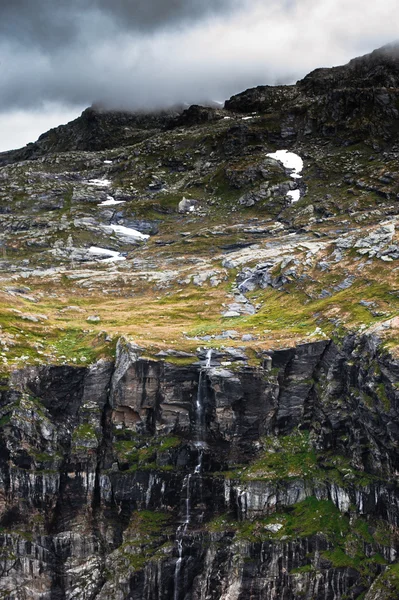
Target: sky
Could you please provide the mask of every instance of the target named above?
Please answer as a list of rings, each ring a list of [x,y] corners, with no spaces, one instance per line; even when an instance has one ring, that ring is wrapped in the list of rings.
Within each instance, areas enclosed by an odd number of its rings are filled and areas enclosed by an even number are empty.
[[[87,106],[97,102],[107,107],[131,110],[152,109],[183,103],[191,104],[209,101],[223,101],[233,94],[257,85],[293,83],[316,67],[339,65],[399,38],[399,3],[395,0],[371,0],[0,0],[0,151],[23,146],[48,129],[76,118]]]

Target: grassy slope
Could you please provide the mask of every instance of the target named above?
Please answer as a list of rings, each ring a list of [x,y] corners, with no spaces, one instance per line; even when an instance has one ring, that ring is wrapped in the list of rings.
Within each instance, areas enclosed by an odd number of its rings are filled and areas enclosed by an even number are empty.
[[[344,232],[354,230],[359,237],[397,211],[391,200],[380,195],[397,193],[395,179],[391,185],[378,183],[383,175],[393,169],[393,158],[376,155],[370,161],[371,149],[363,144],[350,148],[325,147],[313,142],[295,149],[306,158],[303,178],[307,192],[297,204],[288,206],[283,197],[272,198],[245,209],[237,199],[263,182],[256,169],[263,164],[266,152],[275,148],[269,144],[245,146],[232,155],[226,155],[222,147],[233,125],[243,126],[240,119],[164,133],[129,148],[100,153],[72,153],[3,168],[6,175],[3,193],[10,209],[2,218],[6,226],[3,245],[3,269],[0,288],[1,306],[0,313],[3,368],[27,362],[88,362],[113,352],[113,339],[124,333],[151,350],[171,347],[193,351],[199,343],[190,337],[220,334],[226,328],[255,335],[257,340],[247,343],[256,349],[285,346],[321,336],[314,331],[319,326],[325,335],[341,334],[343,330],[369,327],[399,314],[395,264],[358,255],[355,251],[346,252],[340,263],[333,260],[334,240]],[[246,295],[259,309],[255,315],[229,319],[222,318],[223,307],[234,301],[232,294],[238,269],[222,269],[222,259],[231,256],[223,249],[232,244],[254,243],[260,251],[287,241],[287,232],[302,229],[307,240],[324,242],[324,247],[312,256],[300,243],[290,252],[298,262],[297,277],[280,289],[259,289]],[[91,178],[105,176],[112,180],[112,190],[128,200],[117,208],[124,219],[156,220],[160,231],[143,247],[135,247],[79,224],[76,220],[89,217],[103,223],[109,215],[98,211],[99,198],[73,199],[73,190],[80,189]],[[69,235],[77,248],[95,244],[127,252],[128,261],[111,267],[92,263],[84,265],[55,257],[51,250],[61,240],[64,244]],[[207,282],[198,287],[188,280],[204,270],[216,270],[222,281],[216,288]],[[183,196],[200,200],[201,214],[179,215],[176,207]],[[247,133],[262,135],[268,122],[260,118],[244,122]],[[44,269],[56,266],[58,271],[45,275],[37,270],[26,277],[17,276],[27,258],[31,268]],[[6,292],[9,286],[28,285],[34,302]],[[49,212],[41,201],[43,196],[62,199],[62,207]],[[387,342],[394,351],[399,334],[396,327],[383,332]],[[285,173],[272,169],[268,179],[274,184],[288,179]],[[155,176],[167,186],[161,191],[148,192],[148,186]],[[333,289],[351,274],[356,278],[352,286],[342,291]],[[285,226],[282,236],[269,234],[278,218]],[[12,231],[6,225],[28,219],[30,226]],[[253,266],[263,261],[249,253],[243,266]],[[378,193],[353,184],[354,179],[371,186],[379,184]],[[86,321],[91,314],[101,317],[97,324]],[[374,302],[372,310],[358,303],[362,300]],[[37,323],[26,320],[26,315],[39,315]],[[326,271],[319,267],[326,259],[331,264]],[[104,159],[114,160],[111,166],[104,166]],[[321,299],[323,289],[332,295]],[[266,233],[251,232],[255,226]]]

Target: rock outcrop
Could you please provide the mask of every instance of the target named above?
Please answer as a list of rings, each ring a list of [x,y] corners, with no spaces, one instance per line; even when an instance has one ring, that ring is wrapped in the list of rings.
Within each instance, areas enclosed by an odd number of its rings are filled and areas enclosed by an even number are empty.
[[[39,158],[53,152],[88,151],[106,150],[124,145],[130,145],[140,142],[171,125],[173,121],[183,110],[179,107],[168,110],[149,113],[141,112],[136,113],[120,111],[110,111],[97,106],[93,106],[83,111],[82,115],[69,123],[50,130],[40,136],[38,140],[19,150],[0,153],[0,164],[6,164],[24,160],[30,160]]]
[[[246,91],[230,98],[225,104],[226,110],[247,113],[257,112],[278,114],[281,138],[287,140],[302,139],[312,135],[334,139],[340,143],[352,143],[371,138],[380,142],[397,141],[396,131],[399,120],[398,108],[399,54],[398,45],[388,45],[362,57],[351,60],[346,66],[316,69],[293,86],[260,86]],[[270,133],[275,137],[275,126]]]

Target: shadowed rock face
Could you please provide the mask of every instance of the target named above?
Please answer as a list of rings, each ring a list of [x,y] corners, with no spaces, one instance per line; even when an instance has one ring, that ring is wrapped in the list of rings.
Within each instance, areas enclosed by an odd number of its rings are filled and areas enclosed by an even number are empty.
[[[316,69],[292,86],[260,86],[246,91],[230,98],[224,106],[227,110],[245,113],[257,112],[274,113],[280,127],[281,140],[303,139],[311,135],[315,135],[334,139],[340,143],[354,143],[367,139],[392,141],[397,139],[397,126],[399,121],[398,104],[399,72],[399,50],[397,45],[390,45],[374,51],[370,54],[352,60],[346,65],[338,67]]]
[[[313,71],[296,84],[303,93],[318,95],[327,93],[335,89],[350,88],[399,88],[399,45],[391,44],[378,49],[367,55],[353,59],[346,65],[332,68],[320,68]]]
[[[297,97],[299,92],[296,85],[290,86],[259,86],[245,91],[232,97],[226,101],[225,106],[226,110],[248,113],[261,111],[272,112],[280,110],[283,105]]]
[[[182,367],[169,362],[145,359],[137,347],[119,341],[115,363],[101,361],[89,368],[41,367],[17,371],[2,385],[1,400],[1,581],[0,588],[5,598],[163,599],[271,598],[354,599],[384,578],[384,564],[395,561],[398,544],[395,531],[399,524],[399,495],[395,480],[399,459],[397,448],[399,364],[380,350],[376,338],[351,336],[339,347],[326,340],[268,353],[258,368],[238,361],[233,369],[221,366],[223,354],[215,352],[210,368],[198,363]],[[291,455],[272,443],[294,444],[306,434],[307,443],[295,472],[285,471],[284,460],[293,460]],[[360,518],[370,532],[356,540],[350,538],[349,513],[353,524]],[[175,574],[178,558],[175,534],[183,520],[186,524],[182,541],[180,577]],[[369,558],[366,571],[350,556],[351,546]],[[279,473],[263,463],[283,451]],[[312,521],[327,516],[322,530],[312,528]],[[199,446],[198,402],[204,415]],[[315,462],[308,472],[303,467],[310,459]],[[344,535],[347,554],[341,554]]]
[[[91,151],[104,150],[121,146],[127,146],[143,141],[169,126],[182,111],[179,107],[164,111],[149,113],[134,113],[104,110],[96,106],[84,110],[81,116],[67,124],[52,129],[41,135],[37,141],[21,149],[8,152],[0,153],[0,164],[6,164],[18,161],[36,159],[53,152],[84,151]]]

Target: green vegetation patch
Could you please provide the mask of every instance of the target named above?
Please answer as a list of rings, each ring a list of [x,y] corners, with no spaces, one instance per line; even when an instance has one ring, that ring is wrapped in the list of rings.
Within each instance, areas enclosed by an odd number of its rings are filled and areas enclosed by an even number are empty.
[[[328,500],[318,500],[314,497],[310,497],[305,500],[295,505],[292,510],[288,512],[283,532],[291,538],[300,537],[309,537],[318,533],[325,535],[329,540],[334,541],[345,536],[349,533],[349,520],[348,516],[342,514],[332,501]]]
[[[170,470],[174,467],[164,463],[161,459],[163,453],[167,453],[176,448],[181,444],[181,439],[176,436],[162,436],[152,437],[139,435],[126,430],[116,430],[116,439],[114,443],[114,448],[119,465],[122,470],[131,472],[141,469],[155,469]]]
[[[382,546],[377,532],[383,524],[378,521],[369,520],[361,516],[352,517],[339,511],[332,501],[310,497],[293,506],[286,508],[266,517],[250,521],[235,521],[227,514],[217,516],[207,524],[207,531],[221,533],[231,532],[235,534],[235,540],[248,543],[275,542],[323,536],[331,547],[322,553],[322,557],[334,568],[354,568],[368,581],[376,576],[386,564],[381,552]],[[306,558],[306,563],[292,570],[291,574],[300,574],[316,570],[316,566],[313,562],[314,556],[310,553]],[[387,547],[391,547],[395,542],[392,534],[384,540]],[[390,577],[395,583],[398,572],[394,569]]]
[[[73,433],[73,441],[78,448],[80,446],[87,447],[97,446],[98,440],[97,433],[95,427],[90,423],[84,422],[77,427]]]
[[[399,564],[392,564],[387,567],[382,575],[377,580],[373,587],[373,591],[378,591],[379,595],[378,597],[384,600],[396,600],[399,596]],[[373,596],[376,598],[378,596]]]
[[[360,486],[367,485],[373,481],[375,477],[353,468],[348,458],[331,452],[317,453],[312,445],[308,431],[297,430],[286,436],[269,436],[263,440],[263,451],[257,459],[249,465],[236,472],[236,476],[243,481],[259,480],[282,481],[294,478],[299,478],[307,480],[330,481],[345,488],[350,483],[356,482]]]
[[[264,451],[258,459],[242,471],[241,478],[245,480],[260,479],[282,479],[294,477],[305,477],[314,475],[317,470],[317,457],[316,453],[309,443],[309,432],[304,432],[296,431],[289,435],[276,437],[272,436],[266,438],[263,443]]]
[[[207,530],[218,532],[229,530],[235,530],[238,539],[254,542],[276,539],[292,539],[310,537],[317,534],[321,534],[331,541],[341,539],[349,533],[350,529],[348,516],[341,513],[331,500],[318,500],[314,497],[310,497],[293,506],[263,518],[250,521],[234,521],[227,515],[218,516],[208,523]]]
[[[173,529],[171,525],[171,516],[166,513],[144,510],[146,511],[138,511],[134,513],[128,527],[124,533],[124,540],[121,546],[116,550],[116,562],[119,570],[128,572],[132,570],[135,571],[142,569],[152,559],[157,558],[157,552],[162,545],[166,542],[173,533]]]

